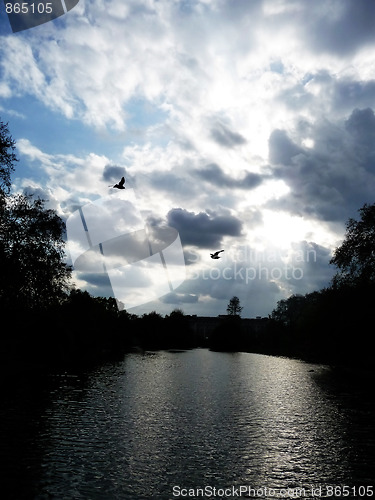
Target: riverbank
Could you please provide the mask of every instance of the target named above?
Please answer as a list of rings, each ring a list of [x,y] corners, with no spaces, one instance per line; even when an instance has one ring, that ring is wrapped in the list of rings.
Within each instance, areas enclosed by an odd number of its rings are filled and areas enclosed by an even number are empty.
[[[121,360],[125,354],[135,349],[143,351],[173,349],[179,350],[206,347],[214,351],[233,352],[249,352],[300,359],[310,362],[339,366],[343,370],[358,371],[372,375],[375,370],[374,357],[369,326],[360,319],[356,320],[356,330],[349,331],[342,328],[343,320],[337,320],[338,330],[333,329],[334,322],[328,322],[316,329],[303,329],[304,324],[297,321],[287,323],[271,318],[244,318],[222,315],[214,318],[189,316],[177,309],[164,317],[154,312],[139,317],[117,309],[114,299],[93,298],[85,292],[75,291],[60,307],[42,311],[20,311],[15,309],[6,313],[13,317],[11,333],[3,334],[0,349],[0,366],[5,370],[26,370],[50,369],[54,367],[73,369],[78,366],[89,366],[110,360]]]

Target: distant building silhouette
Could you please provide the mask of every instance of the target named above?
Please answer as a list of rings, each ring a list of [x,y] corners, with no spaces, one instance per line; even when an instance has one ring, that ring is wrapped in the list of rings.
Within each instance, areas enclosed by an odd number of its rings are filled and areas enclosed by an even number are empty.
[[[228,319],[229,315],[219,315],[215,317],[207,316],[187,315],[185,316],[188,320],[190,328],[194,334],[196,339],[203,345],[205,345],[210,336],[216,328],[220,326],[223,322]],[[269,322],[269,318],[263,318],[258,316],[255,318],[240,318],[242,331],[250,336],[255,340],[264,332]]]

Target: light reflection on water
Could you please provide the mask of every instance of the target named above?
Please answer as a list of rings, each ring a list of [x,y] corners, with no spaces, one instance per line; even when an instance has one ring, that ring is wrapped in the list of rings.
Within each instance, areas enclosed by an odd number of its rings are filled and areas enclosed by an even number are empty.
[[[11,398],[10,408],[1,408],[1,436],[8,462],[5,470],[10,481],[21,474],[24,483],[14,481],[12,498],[109,500],[114,499],[173,499],[172,486],[194,488],[209,485],[219,488],[247,485],[257,488],[300,488],[331,484],[338,485],[372,484],[374,467],[374,406],[360,398],[353,390],[335,383],[327,367],[307,364],[300,361],[245,353],[218,353],[198,349],[180,353],[165,352],[127,355],[122,362],[106,365],[89,374],[76,376],[51,376],[38,398]],[[21,435],[12,440],[22,425]]]

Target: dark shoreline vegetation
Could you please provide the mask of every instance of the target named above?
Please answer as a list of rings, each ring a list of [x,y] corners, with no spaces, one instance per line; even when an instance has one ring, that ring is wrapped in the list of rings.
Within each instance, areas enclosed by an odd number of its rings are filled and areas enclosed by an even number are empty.
[[[64,223],[53,210],[46,210],[43,200],[27,195],[12,195],[10,177],[16,161],[15,143],[9,133],[8,126],[0,121],[0,305],[3,322],[3,332],[0,351],[0,365],[2,369],[58,368],[83,367],[110,359],[116,359],[133,350],[186,349],[201,347],[222,351],[240,351],[292,357],[367,371],[374,371],[372,341],[375,310],[375,205],[364,205],[360,210],[361,220],[350,219],[347,225],[346,240],[335,250],[331,263],[339,269],[330,286],[325,289],[304,295],[295,295],[279,302],[268,318],[252,323],[240,317],[240,309],[228,310],[229,314],[218,319],[210,331],[197,327],[198,318],[186,315],[178,309],[163,317],[155,311],[140,317],[118,310],[115,298],[91,297],[88,293],[69,287],[71,270],[64,262]]]

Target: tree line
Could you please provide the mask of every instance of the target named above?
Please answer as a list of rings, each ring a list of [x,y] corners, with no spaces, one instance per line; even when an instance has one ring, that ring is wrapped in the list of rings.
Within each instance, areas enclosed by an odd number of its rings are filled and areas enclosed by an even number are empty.
[[[327,288],[304,295],[293,295],[287,299],[279,301],[276,308],[272,311],[269,336],[273,338],[271,344],[282,353],[295,355],[314,360],[333,363],[361,365],[365,368],[372,369],[374,360],[373,349],[373,337],[375,313],[374,303],[375,295],[375,204],[365,204],[359,211],[359,220],[351,218],[347,223],[344,241],[334,252],[330,263],[336,267],[337,271]]]

